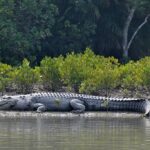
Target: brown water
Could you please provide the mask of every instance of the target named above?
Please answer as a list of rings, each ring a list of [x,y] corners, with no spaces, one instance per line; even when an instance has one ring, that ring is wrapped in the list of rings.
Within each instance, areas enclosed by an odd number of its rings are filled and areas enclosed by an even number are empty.
[[[63,118],[59,117],[55,118],[56,117],[42,119],[40,116],[36,118],[17,118],[19,119],[12,118],[0,118],[0,150],[145,150],[150,149],[150,120],[145,118],[126,119],[112,118],[103,119],[101,118],[82,118],[78,117],[74,118]]]

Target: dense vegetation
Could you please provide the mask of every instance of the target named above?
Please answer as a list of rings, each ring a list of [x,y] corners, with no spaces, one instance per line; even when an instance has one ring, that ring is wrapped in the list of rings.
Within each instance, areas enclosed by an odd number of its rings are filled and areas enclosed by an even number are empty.
[[[70,91],[84,93],[96,94],[101,90],[105,91],[105,94],[108,95],[111,89],[118,89],[135,90],[141,88],[150,89],[150,57],[146,57],[136,62],[132,61],[124,65],[122,65],[113,57],[104,58],[103,56],[95,55],[91,49],[87,48],[84,53],[75,54],[73,53],[67,54],[66,57],[61,56],[53,58],[49,57],[46,57],[42,59],[39,66],[34,68],[30,67],[30,62],[26,59],[23,60],[22,65],[17,67],[13,67],[9,65],[1,63],[0,66],[0,92],[9,91],[14,91],[20,93],[27,93],[31,92],[37,88],[41,90],[60,91],[66,91]]]
[[[82,55],[68,55],[64,62],[58,71],[54,69],[57,67],[53,64],[58,60],[47,58],[43,59],[43,57],[48,56],[55,57],[61,54],[65,56],[67,52],[73,51],[76,53],[83,52],[86,47],[92,48],[95,53],[106,56],[116,56],[120,61],[123,57],[137,59],[150,54],[150,23],[149,19],[150,15],[150,0],[0,0],[0,62],[17,66],[21,64],[22,60],[26,58],[30,61],[32,66],[39,64],[42,59],[41,65],[44,66],[48,63],[54,67],[50,68],[55,70],[51,78],[60,71],[60,75],[58,75],[56,81],[59,82],[60,76],[64,83],[70,85],[70,86],[74,84],[82,91],[88,91],[86,84],[97,84],[93,81],[90,80],[95,80],[100,77],[97,75],[95,79],[85,77],[90,75],[87,72],[81,73],[76,63],[68,68],[75,67],[74,74],[70,75],[69,71],[63,71],[63,67],[69,65],[73,60],[78,61]],[[103,57],[97,58],[98,56],[94,56],[93,62],[100,58],[100,61],[108,62],[109,71],[117,71],[111,68],[115,67],[119,64],[111,65],[111,61],[117,61],[111,58],[107,60]],[[130,65],[134,68],[140,64],[134,63],[130,63],[123,67],[123,70],[128,69],[128,65]],[[89,69],[95,69],[95,74],[106,74],[93,66]],[[4,66],[1,64],[6,70],[6,72],[13,68],[9,66]],[[23,68],[17,68],[16,75],[22,69],[26,66],[22,66]],[[55,85],[52,81],[51,86],[55,89]],[[44,81],[45,83],[48,77],[44,76]],[[58,58],[60,62],[65,58]],[[40,73],[45,74],[44,69]],[[126,80],[122,83],[126,85]],[[28,71],[36,71],[32,69]],[[25,60],[24,65],[27,65]],[[65,77],[71,77],[68,79]],[[117,86],[116,84],[111,86]]]

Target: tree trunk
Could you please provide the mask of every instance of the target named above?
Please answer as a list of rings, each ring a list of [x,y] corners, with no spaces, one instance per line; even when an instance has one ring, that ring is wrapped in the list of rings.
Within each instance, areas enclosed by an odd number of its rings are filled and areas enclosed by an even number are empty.
[[[127,19],[125,23],[125,25],[123,31],[123,40],[122,44],[123,52],[123,58],[124,60],[128,60],[129,56],[128,52],[131,45],[135,37],[139,31],[147,22],[150,16],[150,14],[147,15],[144,20],[137,28],[134,32],[129,41],[128,38],[129,28],[135,12],[136,8],[137,7],[134,7],[130,9],[129,12]]]
[[[128,42],[127,49],[129,49],[135,37],[141,28],[147,23],[148,19],[150,16],[150,14],[148,14],[145,18],[143,22],[139,25],[131,37],[130,41]]]
[[[125,23],[123,31],[123,40],[122,44],[123,50],[123,58],[125,58],[125,59],[129,57],[128,54],[128,49],[129,51],[128,46],[128,34],[130,25],[134,15],[136,8],[134,7],[130,9],[129,12],[128,16]]]

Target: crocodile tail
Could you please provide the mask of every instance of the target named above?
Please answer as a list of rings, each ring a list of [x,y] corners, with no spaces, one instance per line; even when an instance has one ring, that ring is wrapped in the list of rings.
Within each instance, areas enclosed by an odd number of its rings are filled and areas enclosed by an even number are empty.
[[[150,100],[146,100],[145,107],[145,112],[144,116],[150,116]]]

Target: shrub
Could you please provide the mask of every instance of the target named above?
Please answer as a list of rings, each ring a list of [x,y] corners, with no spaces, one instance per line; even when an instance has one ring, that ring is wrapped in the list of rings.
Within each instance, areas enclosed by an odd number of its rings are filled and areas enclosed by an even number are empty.
[[[67,56],[62,63],[63,64],[59,66],[59,70],[60,72],[61,78],[63,82],[68,88],[68,90],[72,91],[72,90],[77,92],[80,85],[84,77],[83,74],[84,71],[81,64],[83,62],[79,61],[81,60],[81,58],[80,54],[76,55],[73,52],[72,54],[68,54]]]
[[[28,93],[32,92],[35,84],[39,81],[40,77],[39,70],[38,68],[34,69],[30,67],[30,62],[26,59],[24,59],[22,63],[22,65],[15,69],[12,76],[14,76],[11,78],[14,78],[14,81],[17,87],[17,92],[22,93]]]
[[[150,66],[146,66],[143,70],[142,78],[143,80],[143,85],[146,86],[149,90],[150,88]]]
[[[12,80],[10,76],[11,71],[13,71],[13,68],[9,65],[0,63],[0,91],[3,93],[5,90],[10,88],[10,83],[11,85]]]
[[[97,92],[102,89],[104,90],[106,95],[109,95],[110,90],[118,86],[118,83],[119,73],[117,69],[119,65],[118,60],[113,57],[110,57],[106,58],[102,56],[95,55],[90,49],[86,49],[85,53],[82,56],[83,65],[82,70],[84,70],[84,79],[81,84],[80,87],[79,91],[82,93],[89,93],[89,94]]]
[[[142,76],[141,77],[143,82],[143,86],[148,87],[146,88],[150,89],[150,57],[146,57],[142,59],[139,61],[139,62],[141,66],[142,70]]]
[[[150,89],[150,57],[146,57],[136,62],[131,61],[124,65],[119,64],[117,59],[110,57],[106,58],[102,56],[95,55],[91,49],[87,48],[83,54],[74,54],[76,53],[67,54],[65,58],[61,56],[56,58],[46,57],[42,60],[39,67],[31,68],[30,63],[27,59],[24,59],[22,65],[18,67],[12,67],[8,65],[0,63],[0,91],[4,91],[16,86],[17,88],[17,92],[25,93],[32,92],[35,84],[39,82],[43,84],[44,88],[48,90],[57,91],[64,86],[68,88],[69,91],[71,91],[90,94],[99,92],[101,90],[105,91],[105,95],[109,95],[111,89],[117,88],[122,88],[126,90],[134,90],[140,87],[146,87]]]
[[[124,65],[123,65],[119,68],[120,76],[120,83],[123,88],[126,89],[132,90],[133,89],[139,89],[137,88],[141,87],[142,83],[142,79],[141,74],[142,76],[142,70],[141,66],[138,62],[136,63],[132,61],[131,60],[128,64]]]
[[[63,58],[61,57],[57,58],[53,58],[53,59],[49,57],[46,57],[41,61],[40,66],[40,71],[42,78],[42,82],[45,89],[55,91],[59,89],[61,85],[61,80],[59,71],[58,67],[61,63],[63,60]]]
[[[105,95],[108,96],[110,94],[110,90],[112,90],[112,89],[117,87],[119,83],[118,81],[119,77],[119,73],[117,69],[108,68],[103,70],[101,69],[96,69],[92,71],[94,72],[92,72],[90,77],[83,81],[80,87],[80,92],[82,93],[86,93],[90,94],[100,91],[98,90],[103,90],[105,91]]]

